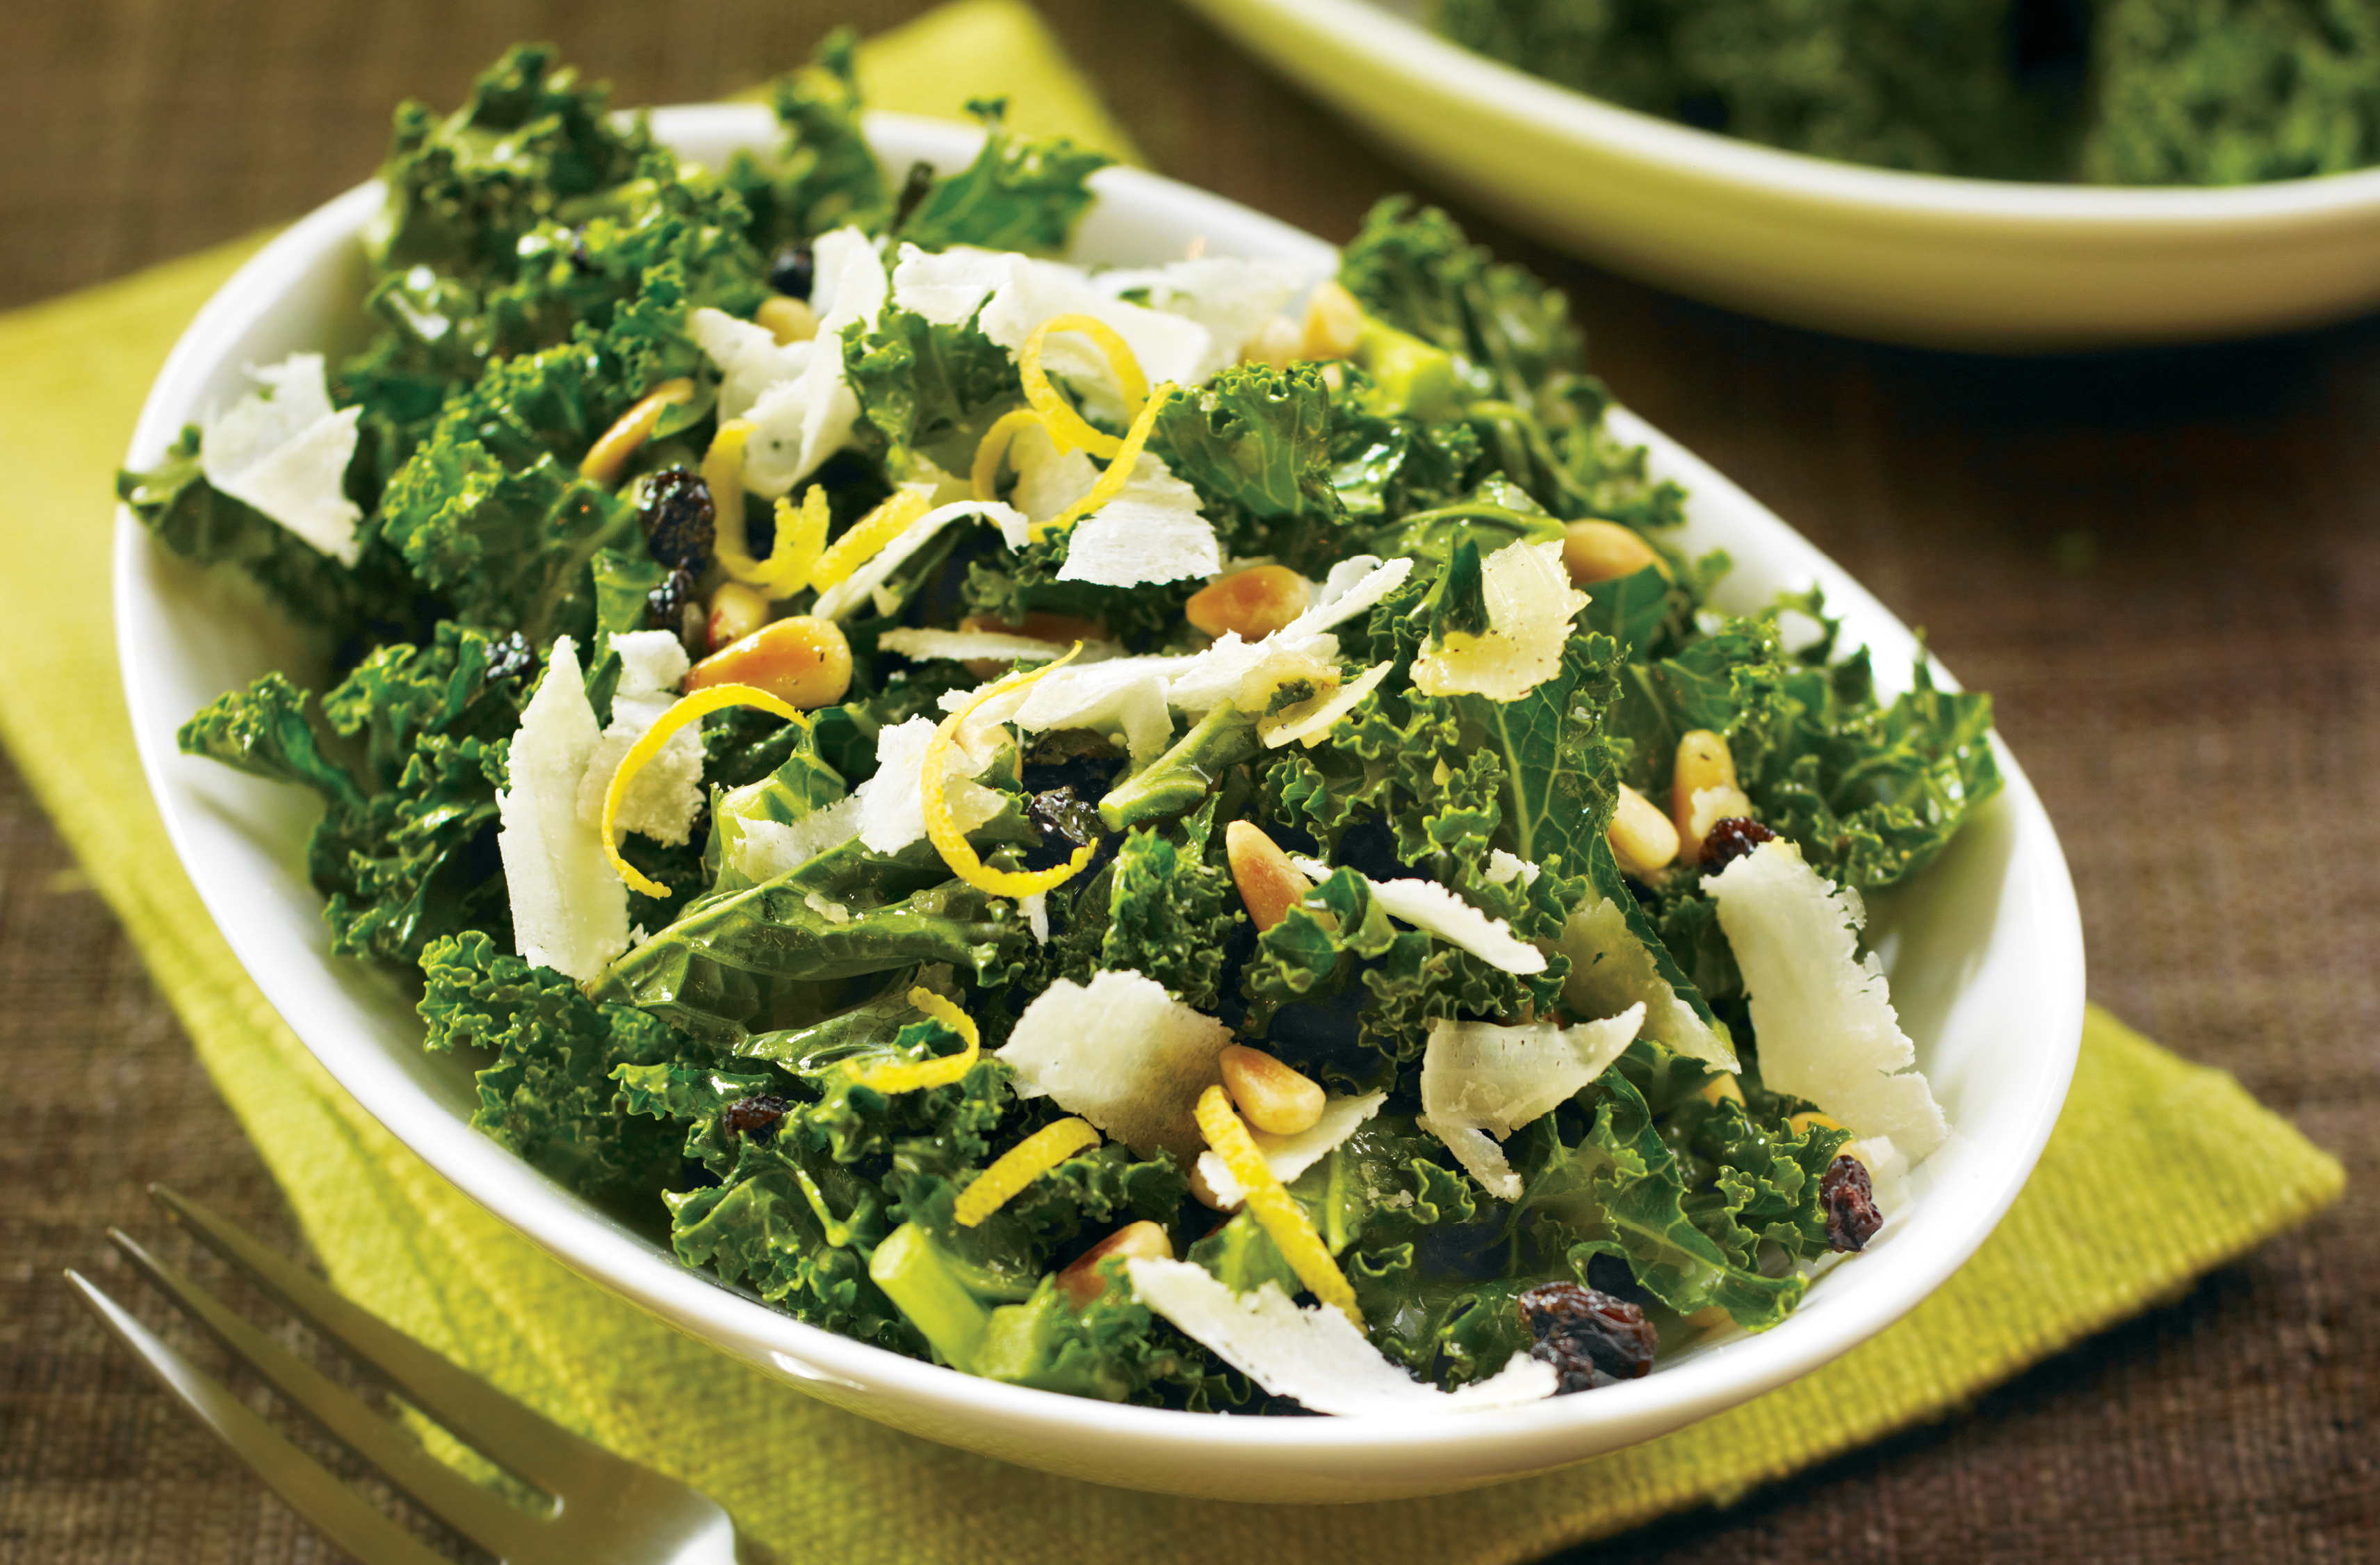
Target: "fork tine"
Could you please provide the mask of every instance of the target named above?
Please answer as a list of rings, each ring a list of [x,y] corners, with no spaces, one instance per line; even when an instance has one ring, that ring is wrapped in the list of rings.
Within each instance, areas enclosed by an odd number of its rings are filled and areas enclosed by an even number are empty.
[[[174,1191],[152,1183],[149,1194],[175,1219],[267,1292],[374,1371],[395,1390],[506,1471],[556,1496],[575,1478],[617,1470],[626,1465],[601,1447],[537,1413],[358,1306],[223,1218]]]
[[[443,1557],[430,1549],[302,1452],[214,1379],[203,1373],[80,1274],[69,1268],[64,1275],[109,1330],[199,1419],[228,1445],[281,1498],[332,1541],[364,1565],[451,1565]]]
[[[513,1554],[537,1523],[499,1497],[434,1459],[406,1433],[183,1275],[172,1269],[121,1231],[111,1228],[107,1236],[151,1282],[167,1294],[231,1352],[264,1376],[283,1395],[366,1462],[374,1465],[425,1510],[493,1554]]]

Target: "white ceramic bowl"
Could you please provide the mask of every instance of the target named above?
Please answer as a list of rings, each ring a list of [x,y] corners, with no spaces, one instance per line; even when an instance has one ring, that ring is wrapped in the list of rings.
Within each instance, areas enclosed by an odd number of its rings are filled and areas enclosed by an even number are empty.
[[[2141,188],[2020,183],[1905,174],[1774,150],[1621,109],[1519,71],[1446,41],[1376,0],[1188,0],[1220,28],[1464,200],[1612,268],[1700,298],[1795,324],[1905,344],[2004,351],[2061,349],[2236,336],[2335,321],[2380,305],[2380,170],[2229,188]]]
[[[174,730],[208,699],[275,666],[304,672],[307,650],[219,579],[165,553],[127,513],[118,518],[116,605],[126,687],[146,772],[181,860],[251,977],[322,1063],[403,1142],[479,1202],[567,1264],[703,1341],[839,1406],[944,1442],[1091,1480],[1201,1496],[1315,1501],[1398,1497],[1470,1486],[1563,1464],[1677,1428],[1813,1369],[1896,1321],[1950,1274],[1988,1234],[2029,1173],[2063,1100],[2078,1046],[2083,991],[2081,934],[2070,880],[2048,819],[2013,758],[1998,751],[2008,784],[1917,888],[1878,908],[1876,928],[1902,1014],[1956,1131],[1867,1253],[1819,1278],[1800,1312],[1774,1330],[1687,1353],[1642,1380],[1513,1411],[1439,1419],[1224,1418],[1091,1401],[978,1380],[809,1328],[697,1272],[537,1173],[468,1126],[475,1098],[465,1062],[426,1055],[411,1006],[386,975],[332,955],[301,851],[314,810],[302,795],[176,753]],[[183,425],[241,394],[243,366],[352,341],[358,330],[359,229],[381,198],[370,185],[335,200],[273,241],[211,299],[173,353],[150,396],[127,458],[135,468],[152,465]],[[1724,596],[1742,606],[1817,581],[1891,679],[1906,682],[1915,645],[1907,630],[1843,573],[1748,496],[1631,415],[1616,413],[1620,432],[1651,446],[1654,467],[1692,490],[1690,547],[1726,546],[1740,563]],[[1321,242],[1245,209],[1143,172],[1108,170],[1077,241],[1082,258],[1141,265],[1177,257],[1199,236],[1214,253],[1325,258]],[[765,110],[708,106],[655,113],[655,129],[686,154],[709,161],[774,137]],[[973,134],[947,124],[883,116],[869,128],[890,165],[923,157],[949,168],[972,155]]]

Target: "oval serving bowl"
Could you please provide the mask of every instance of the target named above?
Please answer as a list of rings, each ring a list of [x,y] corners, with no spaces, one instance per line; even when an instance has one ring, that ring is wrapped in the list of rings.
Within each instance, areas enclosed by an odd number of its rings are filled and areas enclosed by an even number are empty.
[[[2080,1039],[2083,953],[2071,884],[2048,819],[2012,757],[1996,750],[2008,783],[1917,886],[1879,903],[1872,927],[1905,1023],[1955,1131],[1864,1255],[1819,1277],[1800,1312],[1768,1333],[1713,1341],[1677,1355],[1642,1380],[1505,1412],[1429,1419],[1230,1418],[1103,1403],[972,1378],[808,1327],[699,1273],[469,1128],[475,1099],[468,1062],[427,1056],[410,1001],[384,972],[330,954],[319,896],[305,879],[302,844],[315,810],[301,795],[176,752],[175,729],[213,696],[274,667],[305,673],[305,648],[219,578],[167,553],[120,512],[115,562],[120,661],[145,772],[181,860],[246,969],[308,1048],[394,1134],[467,1194],[571,1268],[703,1341],[840,1407],[954,1446],[1088,1480],[1203,1497],[1301,1501],[1378,1499],[1463,1488],[1555,1467],[1668,1432],[1804,1374],[1887,1328],[1945,1280],[1986,1237],[2030,1172],[2063,1100]],[[127,462],[153,465],[182,427],[244,392],[243,366],[352,343],[360,329],[358,232],[381,199],[373,184],[336,199],[275,239],[209,301],[173,352],[146,403]],[[1876,657],[1883,682],[1906,687],[1916,646],[1908,631],[1840,569],[1741,491],[1630,414],[1614,411],[1616,431],[1649,446],[1653,469],[1690,488],[1689,548],[1726,547],[1739,563],[1721,599],[1742,608],[1815,581]],[[1099,199],[1077,231],[1075,259],[1139,266],[1175,258],[1202,238],[1210,253],[1325,260],[1330,246],[1247,209],[1143,172],[1111,168],[1093,181]],[[656,111],[654,130],[685,155],[707,163],[776,137],[765,109],[719,105]],[[878,115],[868,130],[885,162],[957,167],[974,154],[976,133],[940,122]]]
[[[1454,45],[1377,0],[1187,0],[1241,43],[1442,184],[1451,194],[1618,271],[1710,302],[1792,324],[1902,344],[2007,352],[2058,350],[2240,336],[2335,321],[2380,306],[2380,169],[2229,188],[2119,188],[1947,177],[1878,169],[1756,145],[1617,107]]]

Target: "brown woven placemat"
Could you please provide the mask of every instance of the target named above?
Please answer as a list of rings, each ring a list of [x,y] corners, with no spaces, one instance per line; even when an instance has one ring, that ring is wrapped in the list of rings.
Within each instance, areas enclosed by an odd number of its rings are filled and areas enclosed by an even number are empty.
[[[2346,1202],[2174,1304],[2027,1375],[1949,1425],[1903,1437],[1723,1513],[1683,1519],[1594,1551],[1619,1560],[2374,1560],[2380,1548],[2380,329],[2369,323],[2279,342],[2072,361],[1990,361],[1878,349],[1775,329],[1553,262],[1479,224],[1481,236],[1561,275],[1595,334],[1597,363],[1623,396],[1793,521],[1933,639],[1965,681],[1998,693],[2001,725],[2059,821],[2082,900],[2095,996],[2185,1056],[2227,1068],[2350,1166]],[[273,1561],[325,1559],[327,1550],[149,1387],[55,1285],[59,1265],[105,1268],[103,1223],[153,1231],[139,1186],[164,1179],[296,1247],[286,1212],[119,936],[16,782],[0,768],[0,1067],[14,1133],[0,1140],[0,1561]],[[552,36],[629,102],[694,100],[748,83],[800,54],[827,17],[886,26],[918,6],[351,5],[97,2],[17,9],[0,77],[0,309],[289,218],[370,168],[397,96],[452,102],[476,67],[514,37]],[[1413,183],[1173,8],[1082,2],[1043,7],[1160,168],[1340,237],[1376,194]],[[39,591],[41,562],[15,561],[11,584]]]

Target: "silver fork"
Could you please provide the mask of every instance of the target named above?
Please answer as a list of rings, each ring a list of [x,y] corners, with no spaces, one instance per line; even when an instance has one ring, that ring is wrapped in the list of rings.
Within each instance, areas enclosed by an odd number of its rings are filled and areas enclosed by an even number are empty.
[[[152,1184],[149,1192],[173,1219],[413,1405],[552,1502],[544,1510],[524,1510],[437,1461],[406,1432],[114,1227],[107,1236],[146,1278],[322,1427],[453,1531],[511,1565],[729,1565],[737,1559],[737,1537],[727,1511],[700,1492],[603,1449],[536,1413],[367,1312],[219,1216],[172,1192]],[[450,1565],[307,1454],[89,1280],[70,1268],[65,1277],[119,1341],[296,1510],[363,1565]]]

